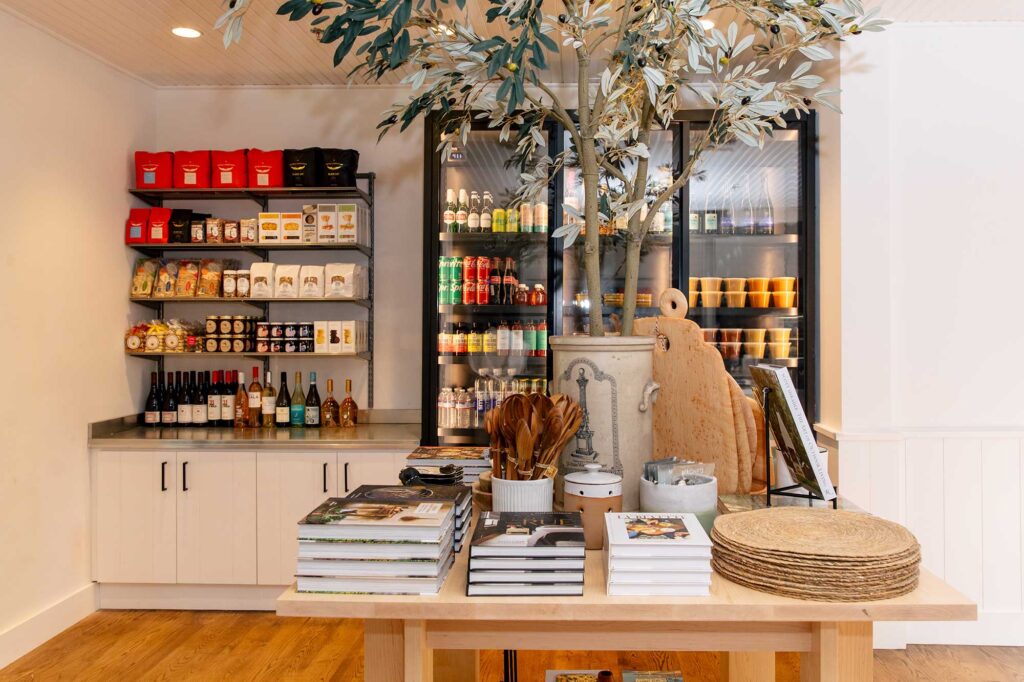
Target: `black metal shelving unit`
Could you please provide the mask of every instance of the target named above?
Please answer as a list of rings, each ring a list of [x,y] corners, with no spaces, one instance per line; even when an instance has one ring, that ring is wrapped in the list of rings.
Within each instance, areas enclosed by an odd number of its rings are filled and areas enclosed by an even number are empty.
[[[149,257],[162,257],[168,254],[201,252],[205,254],[248,253],[263,261],[268,261],[272,252],[358,252],[366,257],[369,295],[367,299],[327,298],[304,299],[208,298],[130,298],[130,302],[152,309],[156,317],[163,318],[165,304],[193,303],[238,304],[256,307],[268,314],[270,305],[304,303],[328,303],[357,305],[366,308],[369,352],[352,355],[301,353],[126,353],[130,356],[157,361],[159,371],[164,371],[164,358],[190,358],[241,357],[263,359],[263,371],[268,373],[271,357],[301,358],[358,358],[367,361],[367,407],[373,408],[374,365],[373,361],[374,335],[374,275],[375,203],[375,172],[365,172],[356,174],[357,187],[250,188],[246,189],[194,189],[128,190],[131,194],[151,206],[160,207],[166,202],[253,200],[265,213],[274,200],[343,200],[364,202],[369,210],[369,244],[320,244],[242,243],[218,244],[194,243],[126,244],[130,249]]]

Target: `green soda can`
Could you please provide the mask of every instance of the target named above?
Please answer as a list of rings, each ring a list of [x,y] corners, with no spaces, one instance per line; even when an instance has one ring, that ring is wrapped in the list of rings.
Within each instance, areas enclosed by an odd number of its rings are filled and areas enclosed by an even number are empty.
[[[450,301],[451,282],[445,281],[440,281],[438,287],[438,305],[441,306],[448,305]]]
[[[502,208],[494,208],[492,215],[492,232],[506,232],[506,211]]]
[[[454,305],[461,304],[463,296],[463,283],[461,279],[450,282],[449,295],[449,304]]]
[[[444,256],[439,257],[438,278],[439,282],[446,282],[450,281],[450,274],[448,258]]]

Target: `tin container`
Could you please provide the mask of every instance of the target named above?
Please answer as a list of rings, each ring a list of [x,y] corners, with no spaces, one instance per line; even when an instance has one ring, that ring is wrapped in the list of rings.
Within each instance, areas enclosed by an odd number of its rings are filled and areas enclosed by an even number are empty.
[[[297,328],[298,334],[297,335],[299,339],[307,338],[312,339],[313,335],[313,322],[301,322],[297,324]]]
[[[205,329],[207,335],[213,335],[218,333],[219,329],[219,320],[218,316],[211,316],[206,317],[206,325]]]
[[[601,470],[600,464],[591,463],[584,465],[585,471],[579,471],[566,474],[564,478],[564,510],[568,512],[577,511],[581,512],[583,523],[586,549],[602,549],[604,542],[604,514],[609,512],[616,513],[622,511],[622,476]]]
[[[270,323],[265,321],[257,321],[256,324],[256,339],[270,339]]]
[[[298,340],[293,338],[291,339],[284,339],[283,345],[284,343],[283,352],[288,353],[294,353],[298,352]]]
[[[230,316],[220,316],[218,319],[218,333],[221,335],[227,335],[232,333],[232,321]]]
[[[256,339],[256,352],[261,353],[265,353],[270,352],[271,341],[267,338]]]
[[[274,353],[280,353],[284,351],[284,339],[277,339],[271,338],[269,344],[270,342],[269,352]]]
[[[289,339],[295,340],[298,336],[298,324],[295,322],[285,322],[283,326],[284,331],[283,335],[286,340]]]
[[[222,337],[219,339],[218,352],[224,353],[231,352],[232,346],[232,342],[231,338],[227,337]]]
[[[205,339],[205,351],[211,353],[218,352],[219,348],[219,337],[214,335],[208,335]]]
[[[308,337],[306,338],[300,338],[298,341],[298,353],[310,353],[314,352],[314,341],[312,337]]]
[[[270,322],[270,339],[283,339],[284,335],[284,324],[279,322]]]
[[[246,337],[243,335],[234,335],[231,340],[231,348],[232,352],[240,353],[246,351]]]
[[[246,320],[245,316],[238,315],[231,318],[231,334],[236,335],[240,335],[246,333]]]

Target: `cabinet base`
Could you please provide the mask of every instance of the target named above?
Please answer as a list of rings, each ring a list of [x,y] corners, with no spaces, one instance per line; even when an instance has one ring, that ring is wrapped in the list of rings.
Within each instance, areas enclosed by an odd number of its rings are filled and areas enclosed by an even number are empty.
[[[277,599],[288,586],[238,585],[147,584],[97,583],[99,609],[194,610],[275,611]]]

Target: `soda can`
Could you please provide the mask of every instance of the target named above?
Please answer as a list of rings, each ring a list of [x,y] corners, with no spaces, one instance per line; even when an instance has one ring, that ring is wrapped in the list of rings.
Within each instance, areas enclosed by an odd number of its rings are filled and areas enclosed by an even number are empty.
[[[448,258],[445,256],[440,256],[439,259],[438,276],[439,282],[445,282],[450,281],[450,271],[448,265]]]
[[[489,305],[489,293],[490,287],[488,279],[479,279],[476,283],[476,303],[479,305]]]
[[[449,304],[458,304],[462,302],[463,298],[463,283],[460,281],[453,281],[450,286],[449,299]]]
[[[462,259],[458,257],[451,257],[449,261],[450,279],[453,283],[462,281]]]
[[[523,202],[520,206],[519,223],[520,231],[526,233],[533,232],[533,209],[531,204],[527,202]]]
[[[438,305],[442,306],[450,304],[451,284],[449,281],[440,281],[438,288]]]
[[[495,207],[492,213],[492,232],[506,232],[506,213],[503,208]]]
[[[476,275],[477,271],[477,258],[473,256],[464,256],[461,261],[462,275],[462,280],[465,282],[469,282],[477,279]]]
[[[479,282],[488,280],[490,275],[490,259],[486,256],[479,256],[476,260],[476,274],[474,278]]]
[[[476,282],[472,280],[463,282],[463,287],[461,303],[465,305],[472,305],[476,303],[477,293]]]

